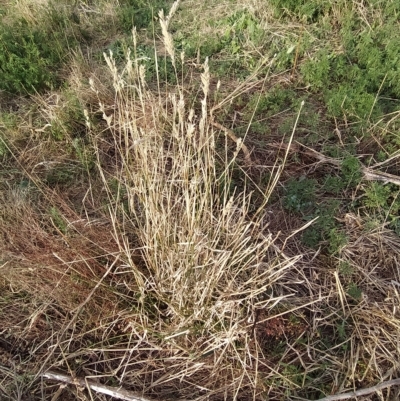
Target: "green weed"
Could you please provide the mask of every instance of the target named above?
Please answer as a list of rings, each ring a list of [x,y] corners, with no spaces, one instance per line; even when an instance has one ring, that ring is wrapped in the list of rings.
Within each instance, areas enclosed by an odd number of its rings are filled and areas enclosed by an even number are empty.
[[[340,201],[334,199],[330,199],[318,202],[318,193],[323,187],[314,179],[309,179],[304,177],[299,180],[290,179],[285,188],[283,200],[283,206],[288,210],[297,213],[306,221],[310,221],[317,218],[313,225],[305,230],[302,235],[302,240],[305,245],[314,248],[325,242],[327,251],[331,254],[336,253],[346,242],[346,237],[339,228],[335,219],[340,209]]]
[[[293,389],[298,386],[299,388],[303,385],[305,377],[305,374],[303,370],[300,366],[298,366],[290,364],[282,363],[282,368],[283,366],[282,373],[283,377],[284,377],[290,381],[292,385],[294,385],[292,389]]]
[[[122,63],[126,60],[128,50],[131,50],[133,47],[133,41],[132,41],[130,36],[126,38],[119,38],[114,41],[107,47],[107,51],[106,52],[108,55],[111,50],[115,61],[118,65]],[[98,56],[99,60],[103,60],[104,59],[103,55],[104,54],[99,52]]]
[[[0,33],[0,70],[2,74],[2,79],[0,82],[0,89],[13,93],[24,93],[51,87],[55,84],[56,78],[52,70],[57,69],[60,61],[59,55],[50,51],[43,44],[48,40],[42,33],[38,32],[15,33],[18,29],[13,32],[0,26],[2,30]]]
[[[328,250],[331,255],[335,255],[336,254],[346,245],[347,241],[347,237],[344,231],[343,231],[336,227],[330,229],[327,236],[328,236]]]
[[[84,170],[89,171],[94,167],[95,163],[95,158],[94,153],[90,146],[88,146],[85,142],[83,138],[78,138],[78,137],[73,139],[72,144],[74,151],[74,152],[80,163],[83,166]]]
[[[369,214],[375,216],[378,225],[380,225],[388,223],[390,228],[399,235],[400,233],[400,226],[399,215],[400,207],[399,190],[395,185],[385,184],[387,185],[377,182],[371,182],[364,189],[364,195],[359,206],[366,208]]]
[[[347,294],[356,301],[360,301],[362,298],[362,290],[354,283],[350,283],[350,284],[347,289]]]
[[[53,224],[61,233],[66,234],[67,230],[67,224],[65,220],[59,210],[55,207],[51,207],[49,210],[49,214],[51,218],[51,220]]]
[[[392,196],[392,189],[389,185],[384,185],[378,182],[371,182],[365,189],[365,198],[363,202],[364,205],[372,209],[379,209],[377,210],[386,209],[389,207],[391,203],[390,199]]]
[[[189,36],[181,34],[176,37],[177,48],[183,50],[188,57],[200,57],[199,61],[203,61],[206,57],[210,58],[210,65],[219,77],[232,77],[243,78],[249,75],[255,68],[260,58],[251,48],[262,46],[265,35],[264,31],[261,27],[260,21],[251,13],[246,9],[234,13],[216,22],[215,27],[216,33],[206,37],[200,33],[196,33]]]
[[[293,89],[284,87],[281,85],[277,85],[264,94],[257,93],[253,95],[246,101],[244,109],[244,118],[249,121],[254,114],[255,120],[263,118],[273,117],[275,115],[286,110],[291,109],[297,105],[298,101],[298,94]]]
[[[345,261],[340,261],[338,267],[340,274],[347,277],[351,276],[355,273],[354,269],[350,264],[349,262]]]
[[[69,163],[70,164],[59,163],[52,166],[47,170],[44,178],[44,182],[51,187],[62,186],[66,186],[76,182],[77,178],[81,175],[82,169],[81,167],[75,164]]]
[[[50,118],[45,122],[50,123],[49,131],[53,139],[57,141],[61,141],[70,138],[74,139],[78,138],[82,138],[85,136],[86,128],[84,124],[85,119],[84,118],[83,108],[76,96],[75,97],[71,90],[62,92],[58,106],[49,112]]]
[[[327,48],[323,48],[316,52],[312,59],[307,60],[301,67],[301,71],[304,81],[310,86],[313,91],[318,91],[326,87],[326,83],[328,82],[331,68],[331,64],[330,59],[332,55]]]
[[[343,159],[341,166],[341,173],[347,188],[348,187],[353,187],[359,184],[361,180],[362,176],[359,160],[354,156],[350,155]]]
[[[304,220],[310,220],[314,218],[318,218],[315,223],[304,231],[302,237],[302,242],[306,245],[312,248],[316,248],[322,244],[329,254],[334,254],[346,243],[346,238],[340,229],[335,218],[338,214],[340,209],[340,202],[334,199],[329,199],[318,204],[314,204],[314,208],[312,209],[310,214]]]
[[[322,187],[327,193],[337,196],[342,193],[346,186],[346,183],[343,181],[342,177],[334,175],[328,174],[324,177],[324,181]]]
[[[321,0],[307,1],[303,0],[299,1],[295,0],[271,0],[271,4],[274,8],[277,17],[290,17],[294,16],[298,18],[303,21],[310,22],[315,22],[323,16],[328,14],[331,8],[331,2],[325,0]]]
[[[332,30],[341,42],[341,50],[332,47],[332,41],[319,42],[323,46],[302,64],[301,71],[303,79],[313,91],[322,92],[328,111],[331,115],[337,118],[342,118],[359,123],[376,121],[385,114],[395,111],[398,107],[398,102],[392,100],[400,96],[400,70],[397,63],[400,58],[399,35],[400,30],[397,23],[393,17],[386,9],[378,11],[382,19],[382,23],[373,23],[367,27],[365,23],[365,18],[352,8],[351,2],[343,1],[337,5],[338,9],[343,11],[338,22],[340,27],[338,31]],[[319,4],[325,8],[324,14],[329,13],[329,2],[312,2],[314,8]],[[292,12],[300,13],[303,6],[289,2]],[[370,9],[374,9],[375,5],[369,4]]]
[[[285,188],[285,193],[283,203],[284,207],[289,210],[295,212],[300,213],[300,211],[303,216],[307,215],[312,208],[315,207],[315,201],[317,180],[311,179],[302,176],[299,180],[294,179],[290,179],[287,184]]]
[[[172,2],[171,1],[159,0],[122,0],[119,12],[119,25],[125,33],[129,34],[134,26],[138,29],[150,28],[160,9],[167,11],[167,4]]]

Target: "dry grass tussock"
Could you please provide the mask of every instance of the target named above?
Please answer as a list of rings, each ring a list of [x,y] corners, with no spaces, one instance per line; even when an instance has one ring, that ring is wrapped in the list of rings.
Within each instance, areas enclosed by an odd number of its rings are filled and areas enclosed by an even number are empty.
[[[109,131],[100,137],[93,132],[100,174],[110,199],[114,199],[110,208],[115,232],[133,233],[131,240],[123,238],[119,243],[122,258],[135,278],[135,284],[130,288],[137,296],[137,312],[130,321],[136,355],[140,353],[147,358],[132,363],[141,368],[125,371],[124,383],[132,381],[148,382],[151,369],[154,376],[150,388],[169,394],[180,380],[179,393],[185,396],[204,393],[234,397],[240,394],[255,397],[262,387],[257,378],[259,351],[252,331],[257,310],[267,310],[286,297],[278,283],[291,269],[299,257],[285,258],[274,244],[274,236],[262,227],[268,221],[262,207],[251,217],[252,195],[232,189],[232,170],[241,145],[229,156],[218,143],[218,134],[210,122],[209,99],[210,75],[206,61],[201,79],[201,98],[196,111],[187,104],[183,87],[178,85],[167,93],[154,94],[146,87],[143,68],[129,57],[122,71],[118,70],[111,54],[104,55],[114,79],[115,112],[109,115],[100,101],[100,107]],[[114,166],[102,162],[102,141],[111,141],[118,157]],[[175,57],[172,40],[167,30],[169,18],[161,14],[164,42],[170,57]],[[109,181],[118,182],[117,194]],[[136,263],[132,255],[140,255]]]
[[[150,89],[133,49],[123,66],[117,65],[111,52],[104,55],[108,68],[91,72],[91,64],[72,63],[70,76],[81,104],[92,105],[85,110],[86,130],[94,166],[88,179],[70,186],[45,184],[45,161],[55,157],[64,161],[66,152],[54,157],[46,146],[47,131],[34,131],[24,155],[13,155],[31,183],[24,187],[1,185],[0,236],[0,288],[5,295],[0,298],[0,391],[12,400],[30,392],[35,399],[107,399],[81,386],[84,377],[95,383],[134,391],[152,399],[249,400],[315,399],[325,394],[368,386],[397,377],[399,366],[399,240],[383,229],[367,230],[362,219],[349,214],[345,220],[348,241],[338,254],[343,270],[332,269],[318,254],[302,254],[297,231],[282,239],[270,226],[281,228],[271,217],[271,205],[266,206],[283,169],[275,163],[268,186],[258,189],[256,203],[247,183],[238,190],[233,171],[240,166],[243,149],[239,139],[233,140],[213,123],[213,112],[220,106],[212,101],[209,65],[205,61],[199,84],[183,84],[175,70],[177,84]],[[44,125],[62,119],[62,104],[55,95],[35,99]],[[159,14],[165,49],[175,65],[176,54],[168,27],[178,2],[167,16]],[[79,379],[67,388],[52,385],[40,375],[51,368]],[[74,140],[66,135],[59,142],[64,146]],[[395,393],[388,391],[380,398],[387,400]],[[90,78],[89,88],[78,82]],[[221,104],[235,96],[229,93]]]

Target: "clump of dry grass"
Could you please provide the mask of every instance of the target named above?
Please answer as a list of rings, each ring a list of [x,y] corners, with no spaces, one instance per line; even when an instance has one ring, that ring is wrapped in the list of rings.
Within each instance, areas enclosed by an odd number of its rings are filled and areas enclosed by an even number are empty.
[[[218,134],[211,123],[209,94],[210,76],[207,60],[201,78],[201,93],[200,106],[197,111],[188,107],[183,86],[178,85],[166,94],[161,93],[154,95],[146,86],[143,67],[129,57],[123,70],[118,70],[111,53],[105,57],[114,81],[115,99],[115,112],[110,114],[100,102],[100,108],[108,128],[107,140],[112,142],[118,156],[114,166],[103,165],[100,148],[103,139],[93,131],[93,138],[98,150],[98,168],[110,199],[114,199],[111,209],[115,232],[135,232],[135,238],[130,241],[126,238],[119,243],[122,256],[135,278],[136,284],[131,290],[137,293],[137,314],[131,317],[129,325],[136,352],[143,352],[147,359],[136,362],[144,368],[142,381],[145,391],[181,382],[176,394],[187,395],[194,391],[198,394],[235,397],[240,393],[256,397],[262,387],[258,381],[258,350],[252,331],[257,310],[268,310],[288,295],[278,289],[277,284],[299,258],[284,258],[275,246],[272,234],[261,228],[268,218],[263,211],[251,218],[252,194],[233,188],[232,169],[241,146],[230,156],[216,144]],[[170,57],[175,58],[171,37],[167,30],[171,14],[165,18],[160,14],[165,47]],[[165,365],[169,365],[168,373],[157,378],[150,386],[145,384],[150,366],[154,372],[165,371]],[[111,178],[118,181],[119,190],[116,196],[109,184]],[[123,381],[141,376],[136,369],[129,372]],[[135,263],[131,255],[139,255],[139,261]],[[155,343],[158,357],[154,358]],[[122,192],[125,197],[125,206],[122,201]]]

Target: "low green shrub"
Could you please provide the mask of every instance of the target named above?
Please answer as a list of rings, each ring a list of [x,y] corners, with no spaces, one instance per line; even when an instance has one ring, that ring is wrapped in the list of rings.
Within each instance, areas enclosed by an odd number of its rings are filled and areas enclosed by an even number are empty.
[[[303,216],[309,213],[309,211],[315,207],[315,203],[316,189],[317,181],[313,179],[303,177],[298,180],[294,179],[289,180],[285,188],[285,193],[283,201],[283,205],[287,210],[299,213],[301,213]]]
[[[51,1],[45,9],[37,11],[37,23],[33,23],[25,19],[11,15],[0,22],[0,70],[2,77],[0,81],[0,90],[15,93],[25,94],[53,88],[62,84],[59,71],[69,54],[70,50],[86,43],[89,38],[79,24],[79,20],[73,18],[73,10],[69,7],[60,7]]]
[[[25,93],[52,87],[56,81],[56,77],[54,72],[59,66],[61,59],[60,54],[53,51],[45,34],[39,31],[30,31],[26,25],[22,24],[21,31],[12,31],[8,28],[0,26],[0,69],[2,76],[0,83],[0,90],[4,90],[13,93]]]
[[[399,38],[400,30],[396,19],[385,9],[377,8],[376,12],[380,14],[381,24],[376,19],[372,25],[366,25],[365,17],[349,2],[343,1],[336,6],[342,13],[331,16],[332,24],[336,24],[339,28],[330,27],[339,40],[340,48],[331,41],[320,41],[320,48],[301,64],[301,77],[313,92],[322,92],[330,116],[337,118],[344,118],[352,122],[365,122],[376,121],[386,114],[394,111],[399,107],[399,102],[394,100],[400,98],[400,70],[399,66],[400,54]],[[369,12],[373,12],[374,8],[378,4],[369,4]],[[392,5],[392,12],[399,12],[399,6]],[[293,5],[292,10],[298,10]],[[319,4],[317,0],[312,4]]]
[[[331,1],[325,0],[316,0],[312,1],[302,0],[271,0],[270,3],[274,8],[275,13],[276,17],[291,17],[293,16],[304,21],[311,22],[315,22],[324,15],[328,14],[331,9],[332,5]]]

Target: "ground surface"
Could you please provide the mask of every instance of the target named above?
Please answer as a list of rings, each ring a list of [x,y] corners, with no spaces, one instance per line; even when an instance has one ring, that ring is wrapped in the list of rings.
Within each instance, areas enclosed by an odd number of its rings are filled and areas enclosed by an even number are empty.
[[[317,400],[329,395],[370,388],[369,400],[398,400],[400,387],[394,384],[377,391],[374,386],[399,377],[400,206],[399,191],[400,7],[396,1],[297,1],[283,0],[205,1],[117,0],[82,1],[0,0],[0,398],[15,400],[113,400],[88,384],[114,389],[121,396],[131,391],[151,400]],[[47,371],[69,376],[69,383],[44,377]]]

